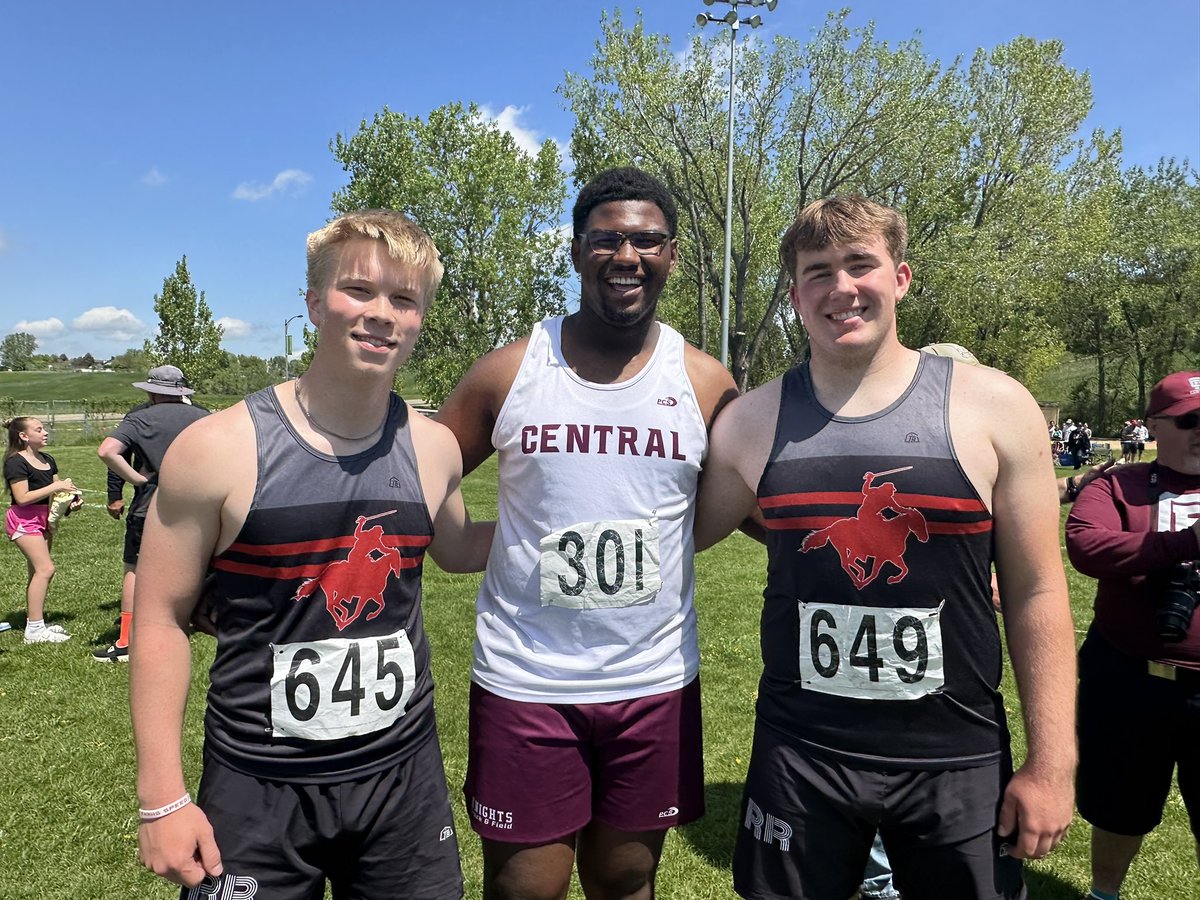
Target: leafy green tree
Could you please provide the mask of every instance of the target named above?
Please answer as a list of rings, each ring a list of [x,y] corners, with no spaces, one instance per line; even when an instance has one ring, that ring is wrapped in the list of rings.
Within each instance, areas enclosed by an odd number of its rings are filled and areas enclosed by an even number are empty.
[[[185,256],[177,263],[174,273],[164,279],[162,292],[154,297],[154,308],[159,317],[159,327],[154,340],[145,342],[144,349],[151,365],[171,364],[179,368],[194,388],[208,391],[208,383],[222,364],[220,341],[224,330],[214,322],[203,292],[198,292],[192,283]]]
[[[122,353],[114,356],[110,361],[110,365],[114,370],[126,371],[144,374],[150,368],[149,357],[144,348],[130,348]]]
[[[6,336],[0,344],[0,366],[13,371],[25,371],[31,367],[37,344],[36,338],[31,334],[23,332],[15,332]]]
[[[483,119],[477,106],[454,103],[432,110],[425,120],[384,109],[347,139],[339,134],[330,147],[349,175],[349,183],[332,198],[336,213],[367,207],[385,207],[404,211],[428,232],[440,250],[446,273],[437,299],[431,305],[407,372],[435,403],[444,398],[478,356],[525,333],[535,321],[565,309],[564,283],[570,268],[565,241],[558,228],[566,193],[560,155],[553,141],[546,141],[534,157],[521,150],[511,135]]]
[[[805,341],[786,299],[791,275],[777,261],[778,238],[802,206],[822,197],[855,191],[900,208],[910,221],[910,257],[918,279],[900,311],[901,337],[914,345],[953,339],[1020,376],[1036,374],[1062,352],[1048,309],[1064,280],[1060,253],[1067,238],[1066,173],[1106,161],[1111,141],[1099,134],[1085,147],[1071,138],[1091,106],[1089,79],[1062,64],[1062,44],[1022,38],[976,55],[969,69],[929,59],[916,38],[893,46],[875,39],[873,27],[849,29],[845,10],[832,14],[808,44],[777,36],[772,43],[746,42],[739,51],[735,118],[733,252],[730,349],[733,375],[743,389],[777,373],[805,350]],[[577,182],[614,163],[636,163],[664,178],[680,207],[681,271],[664,294],[663,315],[711,353],[721,292],[727,114],[719,99],[727,91],[727,34],[694,37],[686,54],[676,55],[665,37],[645,33],[640,17],[629,27],[616,12],[603,18],[590,73],[568,74],[560,90],[576,117],[571,146]]]
[[[1133,411],[1144,410],[1150,387],[1160,378],[1186,363],[1182,357],[1194,359],[1200,343],[1200,188],[1195,171],[1171,159],[1162,159],[1153,172],[1135,167],[1124,173],[1115,238],[1115,254],[1124,283],[1117,299],[1133,369],[1137,395],[1132,404]]]
[[[256,356],[235,354],[222,350],[220,365],[210,378],[206,386],[206,393],[230,396],[242,396],[273,384],[282,372],[282,357],[278,357],[280,369],[273,373],[266,360]]]

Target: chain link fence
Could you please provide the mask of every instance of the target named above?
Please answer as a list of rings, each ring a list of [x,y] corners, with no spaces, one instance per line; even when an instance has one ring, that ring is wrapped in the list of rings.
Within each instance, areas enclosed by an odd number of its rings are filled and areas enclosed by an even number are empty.
[[[34,417],[39,419],[51,434],[51,450],[54,444],[63,445],[83,443],[96,443],[115,428],[131,405],[126,400],[119,403],[90,400],[17,400],[10,398],[0,398],[0,413],[5,421],[17,417]]]

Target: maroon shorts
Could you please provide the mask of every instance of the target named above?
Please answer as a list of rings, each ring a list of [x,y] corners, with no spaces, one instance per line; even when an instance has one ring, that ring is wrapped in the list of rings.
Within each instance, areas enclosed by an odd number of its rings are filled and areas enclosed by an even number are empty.
[[[705,811],[699,677],[678,691],[621,701],[572,705],[514,701],[495,695],[472,682],[470,696],[469,758],[464,794],[473,829],[484,839],[518,843],[543,843],[572,835],[594,820],[618,830],[630,832],[652,831],[685,824],[699,818]]]

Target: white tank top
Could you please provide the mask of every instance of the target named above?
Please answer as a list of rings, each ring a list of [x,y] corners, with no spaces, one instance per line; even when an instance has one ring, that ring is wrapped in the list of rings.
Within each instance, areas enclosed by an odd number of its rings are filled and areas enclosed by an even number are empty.
[[[614,385],[584,382],[569,367],[561,353],[561,316],[535,326],[515,381],[499,413],[492,437],[499,459],[498,522],[478,600],[473,680],[491,692],[518,701],[581,703],[621,700],[679,689],[696,677],[699,661],[694,607],[693,526],[697,479],[708,444],[705,423],[684,364],[684,340],[675,330],[660,322],[658,343],[647,365],[631,379]]]

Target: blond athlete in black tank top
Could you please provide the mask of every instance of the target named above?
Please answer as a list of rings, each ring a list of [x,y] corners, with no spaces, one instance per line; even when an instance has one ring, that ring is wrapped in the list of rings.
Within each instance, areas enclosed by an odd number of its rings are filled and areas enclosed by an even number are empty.
[[[221,851],[204,810],[189,801],[180,759],[180,731],[190,674],[188,623],[212,558],[228,549],[246,521],[258,477],[255,428],[244,402],[199,421],[175,441],[165,458],[155,499],[148,516],[136,590],[138,617],[134,624],[131,697],[138,766],[137,793],[141,809],[140,852],[143,865],[189,889],[224,872]],[[315,451],[333,457],[352,457],[374,446],[387,424],[395,373],[410,355],[443,272],[436,249],[425,233],[398,213],[374,210],[346,214],[309,237],[307,312],[320,337],[311,366],[297,382],[276,386],[274,400],[293,433]],[[491,537],[491,523],[471,523],[460,494],[461,456],[450,430],[414,413],[408,417],[423,498],[435,531],[427,552],[450,572],[482,569]],[[380,670],[398,665],[380,649]],[[395,884],[394,896],[406,895],[403,884]],[[247,875],[238,875],[237,889],[245,888]],[[361,668],[376,670],[373,656]]]

